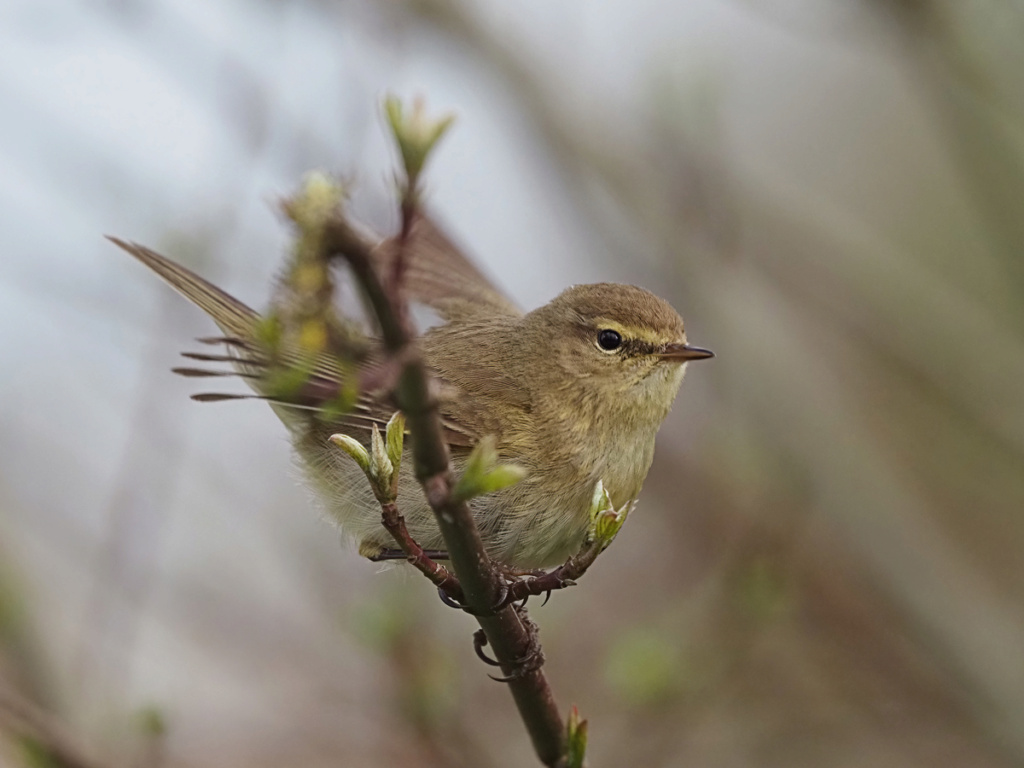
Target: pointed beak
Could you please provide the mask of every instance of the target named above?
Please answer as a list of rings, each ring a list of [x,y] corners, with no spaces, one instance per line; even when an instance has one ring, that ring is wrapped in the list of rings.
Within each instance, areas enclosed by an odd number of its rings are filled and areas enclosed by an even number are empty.
[[[683,343],[673,343],[668,345],[658,356],[662,361],[671,361],[682,362],[705,359],[714,357],[714,353],[710,350]]]

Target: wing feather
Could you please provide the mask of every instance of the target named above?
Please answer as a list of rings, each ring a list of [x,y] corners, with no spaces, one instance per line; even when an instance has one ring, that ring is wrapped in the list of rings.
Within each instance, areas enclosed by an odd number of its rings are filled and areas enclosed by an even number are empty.
[[[522,313],[514,302],[495,286],[473,262],[463,253],[431,218],[423,215],[413,224],[404,254],[405,272],[403,283],[410,299],[428,305],[448,320],[485,309],[491,314],[518,316]],[[389,238],[381,243],[375,251],[375,257],[385,274],[392,269],[399,252],[397,238]]]

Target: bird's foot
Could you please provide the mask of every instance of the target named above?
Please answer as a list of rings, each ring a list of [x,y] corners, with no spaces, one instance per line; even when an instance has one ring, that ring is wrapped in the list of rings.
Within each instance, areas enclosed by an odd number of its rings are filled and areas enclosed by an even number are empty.
[[[458,609],[477,617],[493,616],[512,602],[508,600],[509,585],[505,582],[501,580],[499,593],[497,598],[491,607],[481,610],[475,609],[458,600],[448,593],[441,587],[438,588],[439,597],[444,604],[452,608]]]
[[[488,656],[484,649],[488,643],[486,635],[482,629],[476,631],[473,636],[473,644],[475,653],[482,661],[491,666],[502,667],[510,671],[503,677],[488,676],[497,682],[508,683],[540,669],[544,663],[545,659],[538,637],[539,631],[537,626],[520,606],[515,608],[528,633],[529,643],[525,652],[519,657],[504,664]]]
[[[506,577],[509,581],[506,597],[506,604],[517,604],[523,607],[531,596],[546,595],[542,606],[546,604],[552,592],[573,586],[577,583],[572,577],[576,571],[574,562],[570,559],[567,563],[551,571],[530,571],[509,579],[510,570],[506,570]]]

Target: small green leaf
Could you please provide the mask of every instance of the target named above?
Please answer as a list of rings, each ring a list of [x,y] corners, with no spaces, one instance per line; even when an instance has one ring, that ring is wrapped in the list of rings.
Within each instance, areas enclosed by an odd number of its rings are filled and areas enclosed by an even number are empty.
[[[472,450],[468,457],[461,476],[453,492],[453,496],[459,500],[467,500],[480,494],[485,474],[497,462],[497,455],[494,436],[488,435],[482,438]]]
[[[517,483],[526,477],[527,471],[525,467],[515,464],[509,463],[507,464],[499,464],[495,466],[483,476],[480,490],[477,496],[496,492]]]
[[[498,455],[496,445],[496,438],[492,435],[486,435],[473,448],[467,461],[466,472],[473,475],[483,475],[493,467],[498,462]]]
[[[453,497],[459,501],[466,501],[478,496],[498,491],[517,483],[526,476],[526,469],[516,464],[499,464],[495,438],[489,435],[480,440],[468,457],[461,477],[453,490]]]
[[[354,459],[367,476],[369,477],[370,473],[370,455],[364,446],[357,440],[347,435],[341,434],[334,434],[328,440],[346,452],[350,457]]]

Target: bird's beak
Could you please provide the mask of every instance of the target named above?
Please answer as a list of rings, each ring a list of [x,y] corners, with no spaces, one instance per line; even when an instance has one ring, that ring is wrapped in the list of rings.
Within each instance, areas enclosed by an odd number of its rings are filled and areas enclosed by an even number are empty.
[[[714,357],[714,353],[707,349],[698,347],[684,343],[672,343],[667,345],[665,349],[657,355],[663,361],[672,361],[683,362],[710,358]]]

